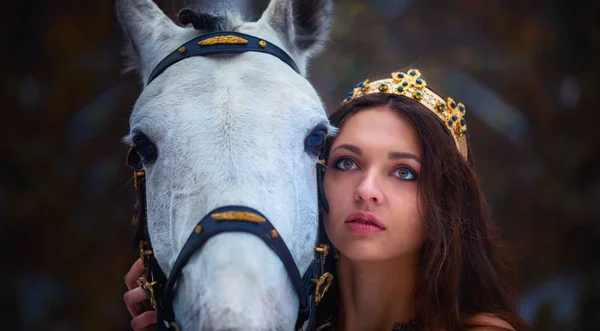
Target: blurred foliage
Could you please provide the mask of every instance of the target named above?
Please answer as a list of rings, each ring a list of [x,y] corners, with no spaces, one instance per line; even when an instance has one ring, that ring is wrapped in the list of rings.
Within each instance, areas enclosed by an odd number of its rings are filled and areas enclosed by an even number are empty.
[[[313,61],[309,77],[329,109],[334,109],[355,83],[368,77],[385,77],[392,71],[409,66],[419,67],[431,86],[466,103],[478,173],[494,216],[519,263],[523,315],[540,330],[600,330],[600,262],[593,254],[599,247],[600,159],[599,124],[600,33],[598,1],[492,1],[336,0],[332,35],[323,53]],[[123,277],[136,256],[131,247],[131,215],[133,199],[129,169],[123,163],[127,148],[119,141],[128,131],[128,115],[141,88],[137,76],[120,74],[122,37],[115,18],[113,1],[32,0],[5,3],[1,28],[4,47],[2,89],[6,109],[1,112],[0,195],[0,246],[4,270],[0,275],[2,329],[11,330],[129,330],[129,318],[122,299],[125,289]],[[172,19],[185,1],[163,0],[157,2]],[[268,1],[254,0],[247,5],[252,18],[258,18]]]

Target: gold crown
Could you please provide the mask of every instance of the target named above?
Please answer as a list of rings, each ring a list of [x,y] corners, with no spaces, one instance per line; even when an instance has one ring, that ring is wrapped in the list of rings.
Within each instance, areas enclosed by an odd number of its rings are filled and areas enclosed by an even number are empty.
[[[451,98],[444,99],[427,87],[425,80],[421,78],[421,73],[416,69],[410,69],[407,73],[399,72],[393,72],[390,79],[384,79],[371,82],[367,80],[358,84],[347,96],[343,103],[343,105],[355,99],[368,94],[381,93],[393,94],[407,97],[415,100],[437,115],[442,120],[453,137],[459,151],[466,160],[467,156],[467,145],[465,133],[467,129],[465,115],[466,111],[465,106],[461,103],[457,103]]]

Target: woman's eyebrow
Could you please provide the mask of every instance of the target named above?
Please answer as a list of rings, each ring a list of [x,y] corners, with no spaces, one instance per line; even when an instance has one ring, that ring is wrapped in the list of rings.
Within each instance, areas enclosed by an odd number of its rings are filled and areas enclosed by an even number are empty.
[[[362,150],[358,147],[354,145],[350,144],[341,144],[331,151],[333,152],[338,149],[345,149],[350,151],[360,156],[364,155],[363,154]]]
[[[419,157],[412,153],[404,152],[391,152],[387,155],[389,160],[408,159],[412,159],[420,163],[422,162]],[[360,156],[363,156],[363,151],[357,146],[350,144],[341,144],[332,150],[332,152],[339,149],[344,149],[349,151]]]
[[[405,152],[390,152],[388,155],[388,159],[392,160],[405,159],[412,159],[420,163],[421,163],[421,161],[419,157],[414,154]]]

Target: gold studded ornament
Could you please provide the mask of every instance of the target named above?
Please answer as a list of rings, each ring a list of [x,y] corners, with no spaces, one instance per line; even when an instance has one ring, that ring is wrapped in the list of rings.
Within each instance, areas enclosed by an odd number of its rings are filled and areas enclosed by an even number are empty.
[[[466,138],[465,134],[467,129],[465,116],[466,112],[465,106],[461,103],[457,103],[451,98],[444,99],[428,88],[425,80],[421,78],[421,73],[416,69],[410,69],[406,73],[400,72],[394,72],[391,74],[392,78],[384,79],[371,82],[366,80],[358,84],[346,97],[343,102],[343,105],[353,100],[369,94],[380,93],[394,94],[410,98],[417,101],[436,114],[445,124],[455,141],[457,147],[462,156],[466,159],[468,155]]]

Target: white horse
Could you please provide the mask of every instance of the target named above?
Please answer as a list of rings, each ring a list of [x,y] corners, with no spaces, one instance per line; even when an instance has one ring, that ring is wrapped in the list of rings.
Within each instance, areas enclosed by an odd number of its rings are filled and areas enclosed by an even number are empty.
[[[287,52],[298,66],[301,75],[275,56],[253,52],[229,55],[191,57],[173,64],[148,85],[147,81],[154,67],[166,56],[188,40],[207,31],[175,25],[151,0],[116,0],[117,16],[128,41],[134,50],[135,68],[140,75],[144,86],[130,117],[130,134],[124,139],[127,144],[139,143],[157,154],[145,160],[148,227],[156,258],[162,270],[168,275],[183,245],[199,220],[210,211],[223,205],[244,205],[258,210],[270,220],[285,241],[301,273],[306,270],[312,259],[317,234],[318,218],[315,166],[318,157],[306,150],[305,141],[315,127],[323,126],[332,132],[319,96],[304,76],[309,58],[319,50],[325,39],[330,18],[331,0],[272,0],[258,22],[244,22],[235,10],[229,10],[206,26],[249,34],[273,43]],[[224,233],[212,238],[190,258],[178,282],[174,305],[178,325],[184,330],[292,330],[297,317],[298,297],[278,256],[254,235],[243,233]]]

